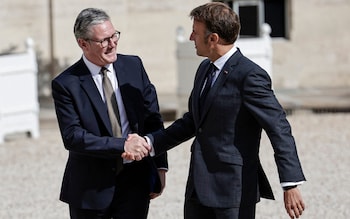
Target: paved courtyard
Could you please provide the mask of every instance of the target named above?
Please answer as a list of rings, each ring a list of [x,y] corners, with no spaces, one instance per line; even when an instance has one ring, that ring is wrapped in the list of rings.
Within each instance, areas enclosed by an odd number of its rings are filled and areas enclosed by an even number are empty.
[[[53,109],[42,109],[40,116],[40,139],[29,139],[23,134],[19,133],[8,136],[5,143],[0,145],[0,218],[43,219],[63,219],[68,218],[68,210],[66,205],[58,200],[61,180],[67,154],[62,144],[54,114]],[[348,219],[350,215],[350,150],[349,146],[350,134],[350,113],[314,114],[307,111],[297,111],[288,117],[293,129],[304,171],[308,181],[300,187],[305,200],[307,208],[302,218],[309,219],[327,218],[338,219]],[[152,201],[149,215],[149,219],[182,219],[184,192],[188,166],[190,140],[169,152],[169,159],[170,169],[167,175],[167,186],[162,196]],[[261,160],[273,187],[275,193],[276,201],[262,200],[257,207],[257,219],[275,219],[288,218],[283,205],[283,194],[279,184],[275,165],[273,159],[273,153],[267,138],[263,135],[261,149]]]

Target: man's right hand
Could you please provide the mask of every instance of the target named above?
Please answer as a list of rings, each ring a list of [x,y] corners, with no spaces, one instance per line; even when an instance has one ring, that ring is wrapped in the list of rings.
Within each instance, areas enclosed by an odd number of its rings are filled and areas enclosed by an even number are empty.
[[[148,156],[150,149],[151,151],[151,146],[148,144],[144,138],[136,134],[129,134],[129,135],[126,142],[125,141],[124,150],[125,151],[122,155],[122,158],[128,160],[135,160],[139,161],[140,160],[146,156]]]

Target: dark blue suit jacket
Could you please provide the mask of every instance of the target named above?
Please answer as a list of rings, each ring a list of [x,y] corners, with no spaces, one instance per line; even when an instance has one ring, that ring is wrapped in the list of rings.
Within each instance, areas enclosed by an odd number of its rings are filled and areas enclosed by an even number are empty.
[[[195,189],[199,200],[203,205],[221,208],[238,207],[242,205],[252,205],[259,201],[261,197],[274,199],[270,185],[262,168],[259,158],[259,149],[262,129],[265,130],[272,144],[275,154],[275,158],[281,182],[296,182],[305,180],[298,157],[294,139],[291,133],[291,127],[286,119],[286,115],[271,89],[271,81],[268,75],[264,70],[241,54],[238,49],[226,62],[217,79],[207,96],[205,104],[199,114],[199,97],[210,61],[205,59],[200,65],[195,76],[194,86],[189,99],[189,111],[181,118],[176,121],[168,128],[149,135],[154,143],[155,153],[159,154],[190,138],[195,136],[191,149],[191,160],[186,192],[186,198],[190,197]]]
[[[65,148],[70,151],[63,179],[60,199],[78,208],[99,209],[108,207],[112,200],[116,183],[117,157],[120,157],[123,151],[125,139],[112,137],[112,129],[108,116],[107,109],[93,80],[90,72],[81,58],[80,60],[63,72],[52,81],[52,92],[59,126]],[[163,122],[161,118],[155,87],[150,82],[140,58],[136,56],[118,55],[117,60],[113,65],[116,72],[120,90],[127,116],[132,132],[142,135],[163,128]],[[156,192],[160,191],[160,182],[156,167],[168,167],[166,154],[154,159],[145,159],[141,164],[136,164],[134,169],[137,174],[130,173],[127,180],[139,182],[149,193],[151,188]]]

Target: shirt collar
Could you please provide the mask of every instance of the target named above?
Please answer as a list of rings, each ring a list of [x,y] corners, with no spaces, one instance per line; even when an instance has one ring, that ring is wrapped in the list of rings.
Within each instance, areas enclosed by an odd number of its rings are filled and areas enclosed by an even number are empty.
[[[83,55],[83,60],[89,70],[93,77],[94,76],[95,76],[99,74],[101,69],[101,67],[93,63],[86,58],[84,54]],[[113,65],[112,64],[108,64],[103,67],[106,67],[111,73],[113,69]]]
[[[229,51],[218,59],[213,63],[217,68],[220,72],[221,70],[229,58],[237,51],[237,47],[235,46],[233,46]]]

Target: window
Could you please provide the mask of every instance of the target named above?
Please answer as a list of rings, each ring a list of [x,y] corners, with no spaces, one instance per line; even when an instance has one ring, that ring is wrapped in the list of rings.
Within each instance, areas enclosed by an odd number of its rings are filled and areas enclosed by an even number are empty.
[[[284,37],[288,38],[287,33],[287,18],[286,5],[286,1],[276,0],[264,0],[264,4],[265,8],[264,7],[265,13],[265,22],[269,24],[270,25],[272,30],[271,35],[271,37]]]
[[[271,37],[281,37],[288,38],[290,25],[289,24],[290,19],[289,14],[290,5],[291,1],[289,0],[224,0],[220,1],[228,4],[240,16],[241,26],[241,30],[240,37],[256,37],[260,35],[260,28],[263,23],[268,23],[271,27],[272,31],[271,33]]]
[[[261,26],[264,22],[264,14],[263,8],[264,8],[262,0],[236,0],[238,1],[233,1],[233,10],[239,14],[241,25],[241,29],[240,36],[243,37],[258,37],[260,34],[260,28]]]

